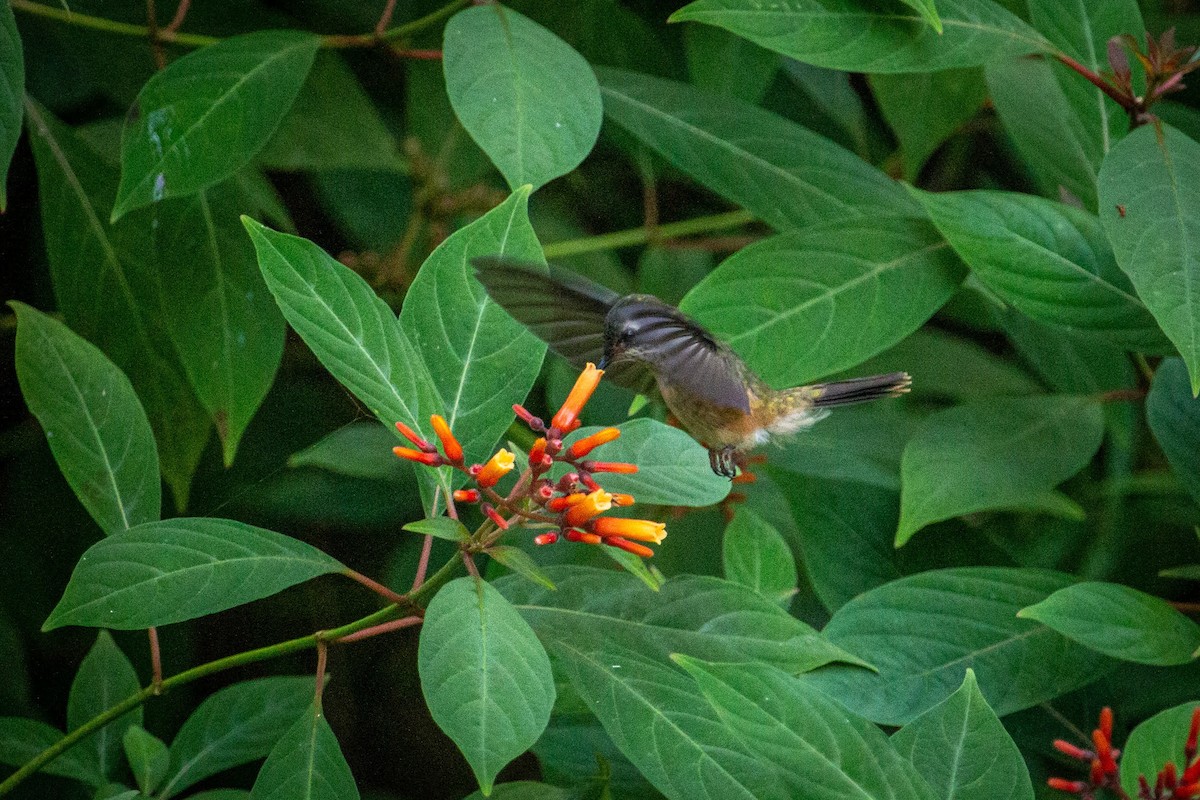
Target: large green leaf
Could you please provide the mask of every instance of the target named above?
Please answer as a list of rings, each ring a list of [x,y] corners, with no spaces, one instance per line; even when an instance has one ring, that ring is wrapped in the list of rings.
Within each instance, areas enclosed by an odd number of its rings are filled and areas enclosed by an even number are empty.
[[[823,224],[769,238],[739,250],[690,291],[680,306],[732,346],[767,383],[778,388],[801,384],[856,365],[889,347],[919,328],[957,289],[965,273],[958,259],[929,223],[900,217]]]
[[[184,196],[217,184],[246,165],[269,140],[300,91],[321,42],[318,36],[297,31],[267,30],[232,37],[188,54],[152,76],[142,88],[126,121],[122,139],[121,179],[111,217],[114,221],[131,210],[166,198]]]
[[[730,481],[712,473],[706,450],[685,432],[652,419],[640,418],[620,424],[621,437],[596,449],[589,457],[594,460],[631,463],[638,465],[638,472],[630,475],[611,473],[599,474],[597,480],[607,491],[631,493],[639,503],[678,506],[707,506],[722,501],[730,490]],[[566,438],[568,444],[601,429],[590,427],[581,429]]]
[[[421,629],[418,663],[422,689],[430,712],[441,729],[456,743],[471,766],[484,793],[489,793],[498,771],[532,745],[545,729],[556,694],[548,657],[530,627],[497,590],[480,578],[458,578],[441,589],[430,603]]]
[[[744,102],[684,84],[609,68],[598,70],[606,115],[685,173],[781,231],[820,222],[894,215],[922,216],[918,207],[894,181],[847,150],[793,122]]]
[[[523,187],[486,215],[451,235],[428,257],[406,295],[399,321],[401,335],[411,342],[429,377],[430,389],[438,399],[431,405],[423,404],[415,427],[435,439],[427,418],[433,413],[442,414],[461,443],[469,462],[485,461],[491,454],[493,446],[513,421],[512,404],[523,402],[539,373],[546,345],[492,301],[474,276],[470,260],[478,256],[503,255],[538,262],[542,261],[541,248],[527,217],[528,189]]]
[[[933,789],[937,797],[958,800],[1033,800],[1034,794],[1029,772],[1018,748],[981,693],[973,670],[967,669],[962,686],[943,701],[911,721],[893,735],[891,740],[896,749],[910,760]]]
[[[1000,716],[1050,700],[1097,679],[1113,662],[1047,628],[1015,616],[1020,609],[1037,602],[1071,582],[1066,576],[1041,570],[979,567],[937,570],[902,578],[864,593],[840,608],[823,631],[830,641],[870,660],[877,672],[835,665],[804,676],[858,714],[881,724],[904,725],[942,700],[960,686],[966,667],[975,669],[984,697]]]
[[[572,48],[548,30],[519,13],[496,3],[462,10],[444,26],[443,59],[447,93],[458,119],[503,174],[512,190],[529,183],[535,189],[575,168],[591,150],[600,130],[602,111],[596,78],[587,62]]]
[[[356,478],[397,483],[409,482],[410,468],[393,454],[392,449],[396,444],[395,434],[375,421],[365,420],[346,425],[332,432],[314,444],[290,456],[288,460],[288,467],[313,467]]]
[[[926,525],[966,514],[987,510],[1020,508],[1064,512],[1068,507],[1051,499],[1053,488],[1082,469],[1097,451],[1104,434],[1104,418],[1099,402],[1086,396],[1045,396],[1028,398],[1003,398],[967,404],[931,415],[906,446],[902,461],[901,513],[895,542],[899,547]]]
[[[1150,428],[1177,476],[1198,503],[1200,503],[1200,401],[1192,396],[1186,367],[1180,359],[1167,359],[1161,363],[1155,373],[1146,403],[1146,415]]]
[[[310,676],[275,676],[241,682],[224,688],[207,697],[183,724],[170,746],[170,762],[166,780],[158,794],[164,800],[218,772],[265,757],[312,701],[314,682]]]
[[[1020,610],[1019,617],[1038,621],[1077,642],[1114,658],[1158,666],[1169,666],[1189,663],[1200,649],[1200,627],[1164,600],[1129,587],[1104,582],[1084,582],[1063,588],[1036,604]]]
[[[761,761],[733,735],[715,709],[697,699],[695,683],[681,672],[638,651],[624,648],[615,643],[563,640],[554,642],[551,649],[578,694],[583,698],[619,749],[658,790],[672,800],[784,800],[790,797],[780,776]]]
[[[11,6],[6,4],[0,11],[0,213],[5,212],[7,201],[7,172],[21,133],[23,113],[23,98],[25,90],[25,70],[22,44]]]
[[[1172,127],[1148,125],[1135,130],[1113,148],[1102,164],[1099,177],[1100,217],[1114,249],[1118,265],[1130,276],[1136,290],[1188,365],[1193,395],[1200,394],[1200,207],[1200,145]]]
[[[14,300],[10,303],[17,316],[16,369],[26,404],[41,423],[57,463],[77,496],[104,532],[110,534],[160,518],[161,489],[157,451],[149,422],[129,380],[102,352],[56,320]]]
[[[93,545],[81,556],[62,598],[42,627],[45,631],[70,624],[128,630],[175,623],[227,609],[267,596],[317,576],[346,569],[340,563],[310,545],[275,532],[229,520],[213,518],[182,518],[150,523],[111,536]]]
[[[823,800],[861,800],[865,798],[890,798],[894,800],[934,800],[935,796],[912,764],[901,756],[877,726],[847,712],[842,706],[816,689],[766,664],[713,664],[678,655],[673,659],[686,669],[739,742],[758,757],[766,769],[780,775],[790,797],[819,797]]]
[[[1113,343],[1135,350],[1168,353],[1173,351],[1161,329],[1118,267],[1099,220],[1084,210],[1030,195],[995,190],[917,194],[937,227],[981,281],[1023,313],[1036,320],[1105,337]]]
[[[51,726],[33,719],[21,717],[0,717],[0,763],[15,767],[20,767],[62,738],[64,734]],[[81,747],[67,750],[40,769],[41,773],[69,778],[97,788],[107,784],[107,779],[101,772],[93,751]]]
[[[135,669],[107,631],[101,629],[93,646],[80,665],[71,686],[67,707],[67,731],[73,731],[113,706],[140,691],[141,687]],[[144,710],[139,706],[86,738],[82,747],[103,774],[111,778],[116,771],[123,749],[123,737],[132,726],[141,724]]]
[[[1169,760],[1178,765],[1183,764],[1184,748],[1194,711],[1200,704],[1196,702],[1188,702],[1160,712],[1141,723],[1130,734],[1123,748],[1120,763],[1120,784],[1131,797],[1138,796],[1138,776],[1145,776],[1152,787],[1159,772]]]
[[[105,352],[129,378],[145,408],[157,442],[161,469],[175,496],[177,508],[186,506],[189,483],[209,435],[212,422],[189,386],[157,309],[165,302],[156,268],[147,258],[130,259],[132,253],[152,251],[151,239],[156,220],[152,213],[137,214],[115,226],[105,220],[117,181],[116,171],[43,108],[27,100],[26,113],[37,170],[43,229],[58,307],[70,327]]]
[[[717,92],[755,104],[760,102],[777,74],[781,60],[779,55],[722,29],[704,25],[690,25],[685,28],[684,42],[690,80],[702,89]]]
[[[573,790],[538,782],[528,781],[516,781],[495,785],[490,794],[485,795],[482,790],[476,792],[468,796],[465,800],[483,800],[487,798],[494,800],[578,800],[579,794]]]
[[[870,86],[883,115],[899,141],[905,180],[915,181],[928,158],[946,141],[978,113],[987,98],[987,90],[981,69],[970,68],[909,74],[878,74],[870,76]]]
[[[744,586],[710,577],[686,576],[667,580],[657,593],[627,573],[572,566],[550,566],[544,570],[557,588],[552,592],[514,575],[497,580],[494,585],[512,603],[544,641],[581,645],[610,643],[662,659],[675,652],[711,661],[764,661],[794,674],[849,657],[847,653],[832,646],[815,630],[786,613],[783,609]]]
[[[722,542],[725,579],[744,585],[770,600],[786,607],[797,590],[797,572],[794,558],[785,540],[776,528],[753,511],[745,507],[739,508],[725,530]]]
[[[856,72],[922,72],[980,65],[1003,55],[1020,55],[1051,50],[1048,42],[1035,30],[992,0],[938,0],[937,12],[942,24],[941,33],[928,24],[923,13],[890,7],[885,10],[864,0],[792,0],[764,5],[747,0],[696,0],[673,14],[670,21],[696,21],[720,26],[792,58],[825,67]]]
[[[155,243],[158,269],[165,292],[164,321],[195,393],[213,419],[223,447],[225,463],[231,465],[241,436],[271,386],[282,356],[284,340],[284,321],[267,291],[256,263],[254,251],[238,219],[238,197],[231,186],[223,185],[159,207]]]
[[[326,720],[319,700],[310,706],[274,746],[260,770],[251,791],[250,800],[358,800],[360,796],[355,781],[334,733]]]
[[[131,771],[142,794],[149,795],[157,788],[165,776],[169,763],[169,753],[166,745],[159,739],[139,725],[133,725],[126,730],[122,739],[123,749]]]

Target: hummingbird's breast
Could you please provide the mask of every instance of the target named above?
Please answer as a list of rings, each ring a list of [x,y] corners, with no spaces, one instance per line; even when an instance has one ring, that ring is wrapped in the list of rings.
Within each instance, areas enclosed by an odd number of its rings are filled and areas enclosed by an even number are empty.
[[[716,449],[732,446],[739,450],[747,450],[766,442],[769,434],[760,419],[765,409],[762,400],[751,390],[747,390],[750,411],[715,404],[696,394],[671,385],[659,379],[659,388],[664,401],[672,413],[691,434],[709,448]]]

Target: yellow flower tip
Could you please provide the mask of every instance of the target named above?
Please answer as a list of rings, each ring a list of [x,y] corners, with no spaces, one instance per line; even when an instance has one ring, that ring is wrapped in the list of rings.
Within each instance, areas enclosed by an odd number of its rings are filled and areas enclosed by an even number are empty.
[[[551,427],[563,431],[571,431],[578,421],[579,414],[590,399],[596,388],[604,372],[596,367],[593,363],[589,362],[577,380],[566,400],[551,421]]]
[[[445,419],[440,415],[435,414],[430,417],[431,424],[441,443],[447,461],[453,464],[462,464],[464,455],[463,449],[451,430]]]
[[[581,458],[587,455],[595,448],[619,438],[621,434],[619,429],[610,427],[601,430],[579,440],[571,445],[568,451],[568,458],[573,459]]]
[[[612,494],[600,489],[588,494],[580,501],[569,506],[563,516],[563,527],[574,527],[582,525],[589,520],[612,507]]]
[[[664,523],[646,520],[611,517],[602,517],[591,522],[590,528],[593,532],[603,537],[617,537],[660,544],[667,535]]]
[[[481,468],[476,476],[476,482],[480,487],[487,488],[494,486],[501,478],[514,468],[515,462],[515,454],[505,449],[501,449]]]

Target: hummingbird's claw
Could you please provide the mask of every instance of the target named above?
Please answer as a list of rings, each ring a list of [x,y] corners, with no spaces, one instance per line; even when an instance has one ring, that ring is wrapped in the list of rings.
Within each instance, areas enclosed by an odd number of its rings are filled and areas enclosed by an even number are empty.
[[[735,448],[732,446],[727,446],[720,450],[710,449],[709,454],[710,466],[714,473],[720,476],[728,478],[731,480],[737,475],[737,467],[735,461]]]

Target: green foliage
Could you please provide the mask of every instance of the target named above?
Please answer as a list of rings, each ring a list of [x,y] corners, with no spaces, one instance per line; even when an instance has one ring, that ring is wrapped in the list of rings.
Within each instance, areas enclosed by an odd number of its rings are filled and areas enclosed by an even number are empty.
[[[1133,798],[1171,762],[1183,774],[1200,650],[1200,256],[1193,24],[1165,2],[1024,0],[699,0],[667,6],[611,0],[346,4],[314,1],[115,4],[16,0],[0,5],[0,201],[9,358],[2,446],[0,640],[0,796],[175,800],[338,798],[702,800],[1031,800],[1094,774],[1059,738],[1098,749],[1101,771]],[[907,395],[805,417],[773,390],[899,372],[912,376]],[[540,294],[538,271],[562,265],[620,293],[649,293],[680,307],[703,331],[654,312],[605,328],[610,295],[554,272],[570,290]],[[577,360],[562,359],[504,309],[522,309],[608,371],[585,403]],[[475,275],[497,255],[535,265],[527,285],[495,303]],[[728,369],[748,382],[750,412],[690,404]],[[735,481],[714,473],[706,446],[741,437]],[[707,413],[714,428],[697,438],[674,422]],[[634,377],[622,352],[668,368]],[[584,453],[579,441],[611,428],[620,436]]]

